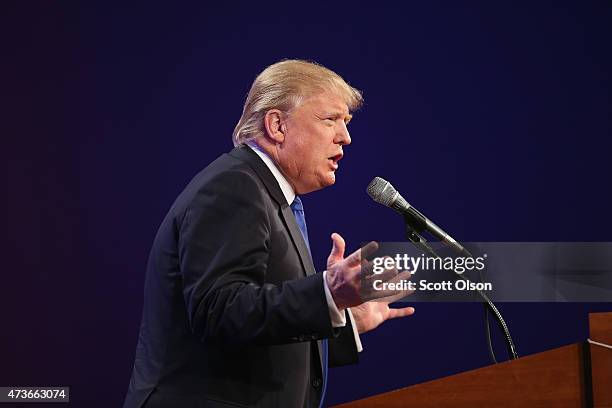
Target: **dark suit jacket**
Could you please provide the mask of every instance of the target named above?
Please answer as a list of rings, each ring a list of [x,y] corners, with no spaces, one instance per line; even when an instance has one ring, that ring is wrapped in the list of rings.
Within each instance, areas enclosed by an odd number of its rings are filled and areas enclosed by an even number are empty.
[[[330,363],[334,365],[356,362],[357,353],[350,321],[341,329],[332,329],[321,273],[316,273],[310,256],[292,212],[275,178],[262,160],[249,147],[239,147],[217,159],[195,177],[176,200],[159,229],[151,251],[146,274],[144,307],[133,372],[124,407],[224,407],[228,406],[317,407],[320,400],[322,373],[318,339],[329,338]]]

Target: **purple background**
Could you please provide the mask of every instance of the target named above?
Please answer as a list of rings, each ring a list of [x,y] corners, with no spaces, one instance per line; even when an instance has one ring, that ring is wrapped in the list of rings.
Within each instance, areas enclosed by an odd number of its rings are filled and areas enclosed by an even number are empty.
[[[141,313],[145,264],[155,231],[173,200],[193,175],[220,154],[231,149],[231,134],[252,79],[266,66],[282,58],[309,58],[332,68],[364,92],[366,103],[350,125],[353,144],[346,148],[336,186],[304,197],[315,264],[322,269],[331,245],[330,232],[341,232],[351,249],[368,240],[397,241],[404,239],[401,217],[370,201],[363,190],[376,174],[390,180],[410,202],[462,241],[612,241],[611,196],[611,62],[612,6],[606,2],[569,3],[461,6],[453,2],[404,5],[400,8],[333,3],[265,3],[183,6],[166,5],[117,6],[19,2],[2,6],[2,161],[4,182],[3,206],[0,362],[0,385],[71,385],[73,406],[108,407],[121,405],[130,376]],[[331,370],[329,403],[351,400],[488,364],[479,304],[421,304],[413,318],[390,322],[362,338],[365,349],[359,365]],[[612,309],[612,304],[501,304],[520,354],[527,355],[587,338],[586,312]],[[496,351],[505,355],[496,330]]]

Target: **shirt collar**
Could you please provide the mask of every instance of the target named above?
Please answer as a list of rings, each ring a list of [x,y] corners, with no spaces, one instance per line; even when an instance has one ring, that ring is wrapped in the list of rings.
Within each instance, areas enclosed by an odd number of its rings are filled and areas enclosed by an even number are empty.
[[[253,141],[245,142],[262,160],[267,166],[270,170],[274,177],[277,181],[286,200],[289,205],[291,205],[295,198],[296,194],[294,190],[290,184],[281,172],[276,164],[269,155],[265,152]]]

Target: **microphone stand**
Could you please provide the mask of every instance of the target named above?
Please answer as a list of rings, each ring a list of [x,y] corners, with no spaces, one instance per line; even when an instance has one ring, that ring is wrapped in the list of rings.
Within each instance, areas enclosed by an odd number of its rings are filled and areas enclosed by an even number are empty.
[[[485,324],[485,333],[490,355],[494,363],[497,363],[491,341],[491,334],[489,324],[489,317],[488,312],[492,313],[501,331],[503,332],[508,353],[510,359],[517,359],[518,357],[515,347],[508,328],[501,314],[497,308],[484,292],[480,290],[476,290],[482,300],[484,310]],[[407,239],[411,241],[414,245],[432,256],[436,258],[442,258],[428,244],[426,239],[420,234],[424,231],[414,224],[406,217],[403,218],[406,226],[406,233]],[[468,279],[454,272],[455,279],[468,281]],[[467,249],[463,248],[463,254],[473,258],[471,253]],[[482,274],[481,279],[482,282]]]

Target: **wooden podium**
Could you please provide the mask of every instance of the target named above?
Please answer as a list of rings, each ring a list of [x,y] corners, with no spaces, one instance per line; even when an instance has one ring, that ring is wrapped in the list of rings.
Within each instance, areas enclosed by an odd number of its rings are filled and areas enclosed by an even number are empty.
[[[586,342],[574,344],[521,358],[439,379],[336,406],[337,408],[422,407],[516,407],[522,408],[577,407],[612,407],[612,350],[601,345]],[[612,313],[589,313],[590,339],[601,344],[612,345]]]

